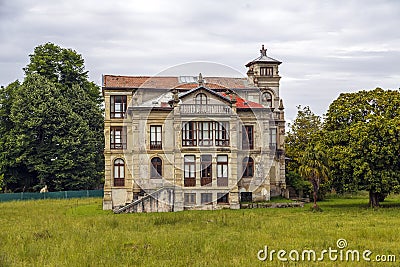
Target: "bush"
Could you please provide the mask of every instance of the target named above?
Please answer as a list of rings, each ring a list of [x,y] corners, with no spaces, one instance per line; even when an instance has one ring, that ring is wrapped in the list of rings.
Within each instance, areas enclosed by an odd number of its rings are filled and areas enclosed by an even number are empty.
[[[311,196],[313,191],[311,183],[307,180],[304,180],[298,173],[291,171],[286,174],[286,183],[294,188],[299,196],[301,195],[301,191],[303,196]],[[332,182],[328,181],[320,184],[320,185],[317,197],[318,200],[324,200],[326,196],[326,194],[330,192],[331,190],[331,183]]]
[[[299,196],[302,195],[301,197],[306,196],[310,196],[312,192],[312,186],[310,182],[306,180],[305,180],[297,173],[293,171],[291,171],[286,174],[286,183],[294,188],[296,192]]]

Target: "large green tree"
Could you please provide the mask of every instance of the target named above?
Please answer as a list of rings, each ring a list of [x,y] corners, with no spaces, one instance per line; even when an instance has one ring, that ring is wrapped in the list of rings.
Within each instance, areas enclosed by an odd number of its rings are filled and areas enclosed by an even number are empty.
[[[365,190],[369,191],[370,201],[370,206],[378,206],[381,199],[391,192],[399,192],[400,186],[400,91],[377,89],[375,90],[341,94],[330,106],[326,115],[325,126],[326,138],[323,139],[330,159],[330,167],[333,178],[333,185],[338,192]]]
[[[0,132],[5,134],[0,137],[0,173],[4,173],[4,180],[5,188],[12,190],[32,190],[44,184],[48,185],[50,190],[88,189],[98,186],[102,178],[104,163],[102,152],[104,147],[102,101],[99,87],[88,80],[88,74],[84,67],[84,61],[81,56],[71,49],[66,49],[50,43],[35,47],[34,53],[30,57],[30,62],[25,69],[26,77],[23,83],[16,82],[0,90],[0,116],[5,119],[0,125]]]

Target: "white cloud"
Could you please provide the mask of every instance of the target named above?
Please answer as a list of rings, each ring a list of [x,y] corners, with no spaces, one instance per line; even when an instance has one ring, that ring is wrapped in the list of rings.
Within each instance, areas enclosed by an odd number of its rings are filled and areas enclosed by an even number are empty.
[[[264,1],[260,0],[246,1],[214,1],[210,0],[196,1],[131,1],[79,0],[59,1],[0,0],[0,33],[2,37],[0,44],[0,85],[6,85],[14,80],[23,78],[22,69],[28,62],[35,46],[51,41],[63,47],[73,48],[84,57],[91,79],[100,84],[102,74],[138,75],[153,75],[171,66],[192,61],[209,61],[228,65],[245,74],[245,64],[259,55],[260,44],[265,44],[271,57],[281,60],[282,92],[288,118],[294,118],[297,104],[308,105],[318,114],[323,114],[340,92],[374,88],[378,86],[385,88],[399,88],[400,32],[397,27],[400,23],[400,1],[343,1],[292,1],[288,0]]]

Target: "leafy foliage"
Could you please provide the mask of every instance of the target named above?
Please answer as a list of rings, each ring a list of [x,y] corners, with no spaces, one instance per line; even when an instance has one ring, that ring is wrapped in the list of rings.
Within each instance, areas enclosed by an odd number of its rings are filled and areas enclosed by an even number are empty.
[[[314,144],[316,145],[311,145],[307,147],[300,161],[299,174],[304,178],[309,180],[313,186],[313,190],[314,208],[317,208],[317,196],[320,186],[321,182],[324,182],[328,180],[328,173],[329,171],[326,162],[326,157],[324,151],[319,144]]]
[[[99,87],[87,80],[87,73],[84,69],[83,60],[75,51],[61,48],[51,43],[36,47],[34,55],[30,55],[31,61],[25,69],[26,76],[23,83],[15,82],[0,91],[0,115],[2,119],[0,126],[0,173],[4,174],[5,187],[14,191],[37,190],[45,184],[52,190],[67,190],[88,189],[97,187],[102,177],[104,163],[102,152],[104,146],[103,127],[103,120]]]
[[[324,140],[330,160],[330,166],[333,177],[333,185],[338,192],[365,190],[370,191],[370,206],[379,206],[379,200],[391,192],[398,192],[400,188],[400,115],[400,92],[376,88],[376,90],[342,94],[330,105],[325,122],[326,137]]]
[[[313,182],[312,177],[305,172],[314,168],[313,162],[306,162],[311,159],[310,157],[320,139],[322,127],[322,122],[320,117],[314,114],[308,106],[304,107],[298,106],[298,112],[296,118],[291,125],[289,123],[290,130],[286,138],[286,155],[289,159],[286,172],[287,183],[294,187],[298,191],[307,193],[316,188],[311,186],[312,182]],[[319,193],[319,199],[324,197],[325,190]],[[327,179],[322,179],[323,183]],[[318,182],[318,189],[320,185],[320,182]],[[316,193],[320,192],[317,188]],[[302,166],[303,171],[300,170]]]
[[[0,174],[0,191],[4,190],[3,189],[4,174]]]

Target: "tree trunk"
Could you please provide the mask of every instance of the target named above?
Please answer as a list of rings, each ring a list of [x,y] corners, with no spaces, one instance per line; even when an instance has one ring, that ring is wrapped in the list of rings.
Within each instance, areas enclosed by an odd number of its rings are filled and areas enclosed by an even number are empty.
[[[379,205],[379,198],[380,194],[376,192],[369,191],[369,206],[372,207],[378,207]]]
[[[313,201],[314,205],[313,208],[316,209],[318,207],[317,202],[317,194],[319,189],[319,185],[317,181],[315,179],[311,179],[313,180],[311,181],[313,186]]]

